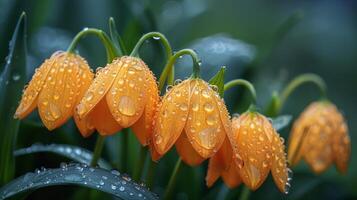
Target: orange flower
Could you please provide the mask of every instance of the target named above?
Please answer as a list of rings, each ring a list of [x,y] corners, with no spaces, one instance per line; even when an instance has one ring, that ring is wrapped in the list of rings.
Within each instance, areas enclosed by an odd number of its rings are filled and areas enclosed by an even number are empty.
[[[233,156],[233,151],[228,139],[226,138],[222,146],[218,152],[212,157],[210,158],[206,177],[206,183],[208,187],[211,187],[218,179],[221,176],[225,184],[230,188],[234,188],[238,186],[242,182],[239,173],[239,169],[238,167],[232,158]]]
[[[248,111],[239,117],[234,117],[232,121],[232,135],[230,136],[231,142],[235,155],[234,157],[239,169],[240,176],[242,180],[250,189],[255,190],[262,184],[271,170],[274,181],[281,192],[287,193],[290,186],[289,181],[290,179],[289,174],[290,170],[287,166],[283,140],[275,130],[267,118],[256,112],[252,112]]]
[[[158,89],[155,78],[150,70],[141,59],[133,57],[124,56],[113,61],[113,62],[97,72],[96,77],[78,106],[78,111],[80,118],[89,116],[95,127],[101,135],[111,135],[124,128],[132,126],[133,130],[142,145],[147,145],[152,134],[153,129],[154,117],[159,99]]]
[[[348,133],[348,128],[343,117],[334,104],[324,101],[319,102],[315,102],[308,106],[305,110],[295,122],[289,139],[289,148],[288,155],[289,161],[292,165],[296,165],[303,157],[315,173],[320,173],[327,169],[334,161],[339,171],[343,172],[347,171],[351,148],[350,139]]]
[[[230,124],[229,115],[226,109],[224,102],[214,90],[204,81],[200,79],[188,79],[179,84],[174,86],[164,97],[158,111],[155,129],[155,133],[153,137],[155,148],[159,154],[164,155],[176,142],[176,148],[183,161],[190,165],[196,165],[200,163],[205,159],[210,157],[218,151],[224,140],[228,131],[230,131]]]
[[[37,107],[39,111],[40,117],[45,126],[50,130],[52,130],[62,125],[72,116],[73,116],[78,127],[82,135],[89,135],[94,131],[88,120],[84,118],[80,120],[75,111],[75,107],[79,102],[88,88],[93,78],[93,74],[90,69],[86,61],[78,55],[66,52],[57,52],[52,55],[50,59],[46,60],[36,71],[29,84],[24,90],[20,104],[17,109],[14,117],[16,118],[23,119]]]

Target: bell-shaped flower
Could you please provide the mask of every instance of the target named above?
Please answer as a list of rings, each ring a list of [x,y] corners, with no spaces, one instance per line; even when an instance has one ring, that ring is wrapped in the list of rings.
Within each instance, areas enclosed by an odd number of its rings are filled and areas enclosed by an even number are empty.
[[[240,176],[242,180],[250,189],[255,190],[260,187],[265,180],[271,170],[271,172],[275,183],[280,191],[287,193],[290,186],[289,182],[291,178],[289,174],[290,170],[287,166],[287,162],[286,155],[284,151],[284,141],[275,130],[269,120],[264,116],[256,112],[248,111],[240,116],[232,118],[232,135],[229,136],[232,144],[234,155],[233,157],[236,162],[239,169]]]
[[[163,98],[158,110],[153,141],[156,151],[163,156],[175,143],[178,152],[182,159],[189,165],[196,165],[215,154],[221,146],[225,138],[228,131],[231,131],[229,116],[224,102],[215,91],[211,88],[209,84],[202,80],[197,78],[191,78],[172,87]]]
[[[288,160],[292,165],[296,165],[301,159],[305,160],[315,173],[320,173],[326,170],[331,164],[335,163],[339,171],[343,172],[347,171],[351,150],[351,142],[348,133],[348,128],[343,116],[332,103],[325,101],[321,101],[319,102],[315,102],[308,106],[295,122],[289,139]]]
[[[73,116],[77,126],[83,136],[89,136],[93,131],[93,127],[90,123],[87,118],[80,119],[76,113],[75,108],[93,80],[93,74],[85,60],[78,55],[66,52],[56,52],[37,69],[30,82],[24,89],[22,98],[14,117],[17,118],[22,119],[29,115],[37,106],[40,117],[47,129],[52,130],[64,124],[69,118]]]
[[[117,59],[98,71],[95,78],[77,108],[78,113],[80,117],[89,117],[98,131],[101,135],[110,135],[115,133],[123,128],[131,127],[142,145],[147,145],[151,137],[153,130],[154,118],[159,100],[158,90],[155,78],[153,74],[147,66],[140,58],[125,56]]]

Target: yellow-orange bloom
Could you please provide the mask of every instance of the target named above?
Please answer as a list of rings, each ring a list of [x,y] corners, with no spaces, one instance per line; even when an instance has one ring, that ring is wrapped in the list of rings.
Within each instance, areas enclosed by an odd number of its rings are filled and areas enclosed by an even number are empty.
[[[23,119],[37,107],[42,121],[49,130],[52,130],[62,125],[72,116],[73,116],[78,127],[82,135],[88,135],[92,133],[93,129],[86,118],[80,119],[75,112],[75,108],[89,86],[93,78],[93,74],[90,69],[86,61],[78,55],[66,52],[57,52],[52,55],[50,59],[46,60],[36,71],[27,87],[25,87],[20,104],[17,109],[14,117],[16,118]]]
[[[94,126],[101,135],[110,135],[115,133],[123,128],[131,127],[142,145],[147,145],[153,132],[154,117],[159,99],[158,89],[155,78],[151,71],[141,59],[133,57],[124,56],[115,60],[97,72],[96,77],[78,106],[78,113],[81,118],[89,116]]]
[[[232,134],[230,138],[233,149],[235,159],[239,168],[240,176],[242,180],[250,189],[255,190],[263,183],[270,171],[271,171],[275,183],[281,192],[287,193],[290,186],[289,181],[290,179],[289,174],[290,170],[287,166],[286,157],[284,150],[284,144],[283,140],[275,130],[267,118],[258,113],[249,111],[238,117],[234,117],[232,121]]]
[[[291,164],[295,165],[303,158],[309,165],[315,173],[320,173],[327,169],[332,163],[336,164],[338,170],[342,172],[347,172],[351,149],[350,139],[348,133],[348,128],[343,116],[333,104],[329,102],[322,101],[320,102],[315,102],[308,106],[293,125],[292,131],[289,140],[288,159]]]
[[[220,149],[214,156],[210,158],[206,177],[206,184],[209,188],[210,187],[217,181],[220,176],[223,180],[226,185],[230,188],[234,188],[238,186],[242,182],[239,173],[239,169],[234,160],[232,159],[233,155],[231,144],[229,142],[228,138],[226,138],[223,144]]]
[[[153,138],[155,148],[159,154],[164,155],[176,142],[176,148],[183,161],[190,165],[196,165],[200,163],[205,159],[210,157],[218,151],[231,127],[228,113],[223,100],[219,96],[206,82],[200,79],[188,79],[179,84],[175,85],[163,98],[158,110],[155,131]]]

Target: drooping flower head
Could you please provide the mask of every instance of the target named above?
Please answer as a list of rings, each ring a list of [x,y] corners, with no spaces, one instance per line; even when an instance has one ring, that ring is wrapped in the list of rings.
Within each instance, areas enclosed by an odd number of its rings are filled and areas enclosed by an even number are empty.
[[[78,113],[81,118],[89,116],[95,128],[103,135],[110,135],[115,133],[123,128],[132,127],[141,144],[147,145],[152,134],[153,129],[154,117],[159,99],[158,89],[155,78],[150,70],[140,58],[124,56],[115,60],[97,72],[96,77],[78,106]]]
[[[217,181],[219,177],[222,177],[224,183],[230,188],[234,188],[238,186],[242,182],[239,173],[239,168],[236,163],[233,159],[233,151],[230,143],[227,136],[224,142],[220,149],[214,156],[210,158],[206,177],[206,184],[209,188],[210,187]]]
[[[163,98],[158,110],[155,128],[155,133],[153,136],[153,140],[155,148],[159,154],[164,155],[175,143],[177,151],[183,160],[190,165],[197,165],[205,159],[210,157],[218,151],[230,129],[230,124],[229,115],[223,100],[219,96],[205,81],[197,78],[191,78],[172,87]]]
[[[280,191],[287,193],[290,186],[289,181],[291,177],[289,177],[290,168],[288,170],[284,147],[284,141],[275,130],[269,120],[260,113],[248,111],[240,116],[232,118],[232,134],[230,138],[234,154],[234,159],[238,166],[241,179],[250,189],[255,190],[260,187],[265,180],[271,170],[271,172],[275,183]]]
[[[69,118],[73,116],[78,127],[82,135],[89,135],[93,132],[93,128],[86,118],[80,119],[75,112],[75,108],[93,80],[93,74],[85,60],[78,55],[66,52],[56,52],[38,68],[27,87],[25,87],[20,104],[17,109],[14,117],[17,118],[22,119],[29,115],[37,106],[38,108],[40,117],[47,129],[52,130],[64,124]]]
[[[327,169],[332,163],[336,164],[338,170],[342,172],[347,172],[351,149],[350,139],[348,133],[348,128],[343,116],[332,103],[325,101],[321,101],[319,102],[315,102],[308,106],[296,121],[293,126],[289,141],[288,157],[291,164],[296,165],[302,158],[306,161],[315,173],[320,173]]]

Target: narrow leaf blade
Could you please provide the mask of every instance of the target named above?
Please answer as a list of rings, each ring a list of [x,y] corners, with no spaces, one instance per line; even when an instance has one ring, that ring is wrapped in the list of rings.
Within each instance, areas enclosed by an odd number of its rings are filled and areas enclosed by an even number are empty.
[[[272,123],[274,128],[278,131],[279,131],[288,126],[290,123],[292,119],[292,116],[290,115],[282,115],[272,119]]]
[[[14,151],[14,156],[19,156],[31,154],[36,153],[48,152],[57,154],[68,158],[72,160],[80,163],[89,165],[91,161],[93,156],[92,152],[86,149],[79,147],[71,145],[61,144],[51,144],[47,145],[39,144],[33,144],[32,146]],[[111,167],[109,163],[103,159],[99,159],[98,162],[98,166],[105,169],[110,169]]]
[[[18,21],[12,38],[9,45],[9,53],[6,59],[6,65],[0,77],[0,138],[1,136],[0,145],[1,151],[0,164],[0,186],[13,178],[14,174],[14,165],[13,152],[16,141],[19,124],[19,121],[13,118],[16,108],[21,97],[21,92],[24,86],[26,77],[26,16],[23,12]]]
[[[224,79],[226,68],[225,66],[222,66],[218,72],[217,71],[216,75],[211,78],[209,82],[212,86],[213,85],[217,86],[219,95],[222,97],[223,97],[224,89]]]
[[[15,179],[0,189],[0,199],[3,199],[41,188],[52,186],[65,185],[75,185],[90,188],[107,193],[122,199],[158,199],[157,196],[146,188],[132,181],[129,177],[122,175],[117,171],[110,171],[99,168],[93,168],[83,164],[70,164],[68,165],[61,165],[61,168],[38,170],[26,174]]]

